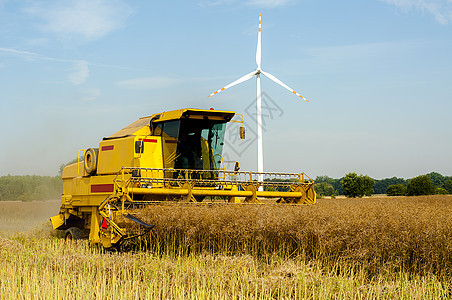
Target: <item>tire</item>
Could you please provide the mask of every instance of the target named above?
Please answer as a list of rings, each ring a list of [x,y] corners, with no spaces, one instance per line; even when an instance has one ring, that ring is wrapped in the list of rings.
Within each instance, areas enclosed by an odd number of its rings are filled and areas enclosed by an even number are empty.
[[[66,242],[70,243],[71,242],[74,240],[79,240],[83,238],[83,234],[81,229],[77,227],[71,227],[65,231],[65,238]]]
[[[84,167],[86,172],[90,175],[94,175],[96,172],[97,168],[98,152],[98,148],[90,148],[85,151],[84,160]]]

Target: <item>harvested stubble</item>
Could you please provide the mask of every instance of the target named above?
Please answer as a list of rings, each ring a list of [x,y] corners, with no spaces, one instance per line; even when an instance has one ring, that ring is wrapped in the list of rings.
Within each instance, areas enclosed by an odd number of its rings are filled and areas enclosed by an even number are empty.
[[[439,281],[435,276],[407,276],[407,274],[394,274],[378,277],[374,280],[368,280],[362,271],[351,269],[338,274],[321,269],[315,262],[307,264],[295,259],[283,260],[276,258],[263,262],[248,255],[232,256],[193,254],[185,256],[157,256],[149,252],[127,253],[118,253],[98,251],[83,241],[67,245],[63,239],[20,236],[16,234],[2,241],[11,245],[20,244],[20,248],[12,247],[0,248],[0,299],[284,299],[450,299],[451,284]]]
[[[294,257],[319,261],[326,265],[342,266],[344,268],[359,266],[364,268],[369,276],[373,277],[378,274],[396,272],[406,272],[419,275],[434,274],[442,278],[450,278],[452,272],[452,196],[424,196],[422,197],[390,197],[357,199],[321,200],[313,206],[269,205],[160,205],[150,206],[137,212],[142,219],[157,226],[151,232],[150,246],[157,252],[204,252],[218,254],[248,254],[258,257],[280,256],[285,258]]]

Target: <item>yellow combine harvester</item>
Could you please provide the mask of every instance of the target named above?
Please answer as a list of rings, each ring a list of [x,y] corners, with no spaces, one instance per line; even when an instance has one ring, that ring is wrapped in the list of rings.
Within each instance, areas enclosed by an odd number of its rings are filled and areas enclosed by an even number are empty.
[[[236,113],[228,111],[190,109],[183,109],[156,114],[142,118],[101,141],[98,148],[91,148],[84,150],[84,159],[63,169],[63,186],[62,203],[59,214],[51,218],[53,228],[66,230],[66,239],[78,239],[88,236],[91,243],[100,243],[106,248],[119,245],[142,235],[153,227],[132,215],[133,210],[142,208],[150,204],[161,203],[165,201],[200,202],[209,195],[211,200],[220,199],[229,203],[261,203],[260,199],[266,198],[275,199],[277,203],[313,204],[316,200],[313,181],[303,173],[264,173],[265,181],[258,182],[259,172],[240,172],[236,162],[234,170],[226,171],[222,153],[226,123],[231,122]],[[244,128],[240,126],[240,136],[244,139]]]

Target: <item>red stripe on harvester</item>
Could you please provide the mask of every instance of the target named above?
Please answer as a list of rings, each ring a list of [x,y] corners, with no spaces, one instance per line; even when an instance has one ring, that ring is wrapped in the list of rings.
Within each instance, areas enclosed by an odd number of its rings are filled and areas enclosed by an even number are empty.
[[[157,143],[157,140],[155,139],[142,139],[140,138],[139,140],[144,142]]]
[[[101,149],[101,151],[113,150],[114,149],[114,145],[110,145],[108,146],[103,146]]]
[[[91,193],[112,193],[114,190],[114,184],[95,184],[91,185]]]

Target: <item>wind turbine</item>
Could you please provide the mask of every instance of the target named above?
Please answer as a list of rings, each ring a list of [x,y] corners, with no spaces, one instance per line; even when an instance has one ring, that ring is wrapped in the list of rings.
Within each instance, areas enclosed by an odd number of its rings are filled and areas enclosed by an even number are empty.
[[[256,100],[257,122],[257,132],[258,154],[258,173],[259,171],[258,180],[259,182],[263,182],[263,154],[262,131],[262,125],[261,102],[261,95],[260,76],[261,74],[265,76],[276,83],[308,102],[308,100],[296,92],[278,79],[274,76],[269,73],[265,72],[261,69],[261,14],[259,14],[259,23],[258,38],[256,56],[256,60],[257,68],[252,72],[243,76],[235,81],[216,91],[208,96],[208,98],[218,93],[238,84],[246,81],[250,79],[256,75],[256,91],[257,95]],[[258,189],[263,191],[263,185]]]

